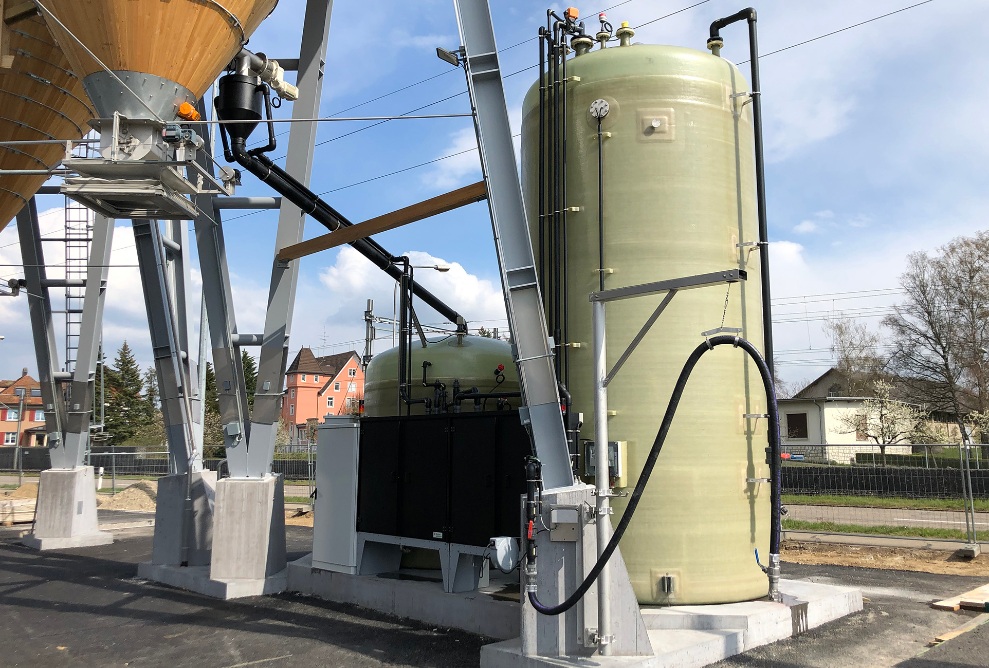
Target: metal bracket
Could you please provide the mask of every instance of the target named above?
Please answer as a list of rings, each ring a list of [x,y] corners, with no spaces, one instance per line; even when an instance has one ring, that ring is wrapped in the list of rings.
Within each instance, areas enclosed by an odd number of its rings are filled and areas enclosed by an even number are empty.
[[[722,334],[739,334],[743,331],[742,328],[734,327],[719,327],[714,329],[708,330],[701,333],[701,337],[708,338],[713,335]]]
[[[746,483],[767,483],[767,484],[771,482],[771,478],[746,478]]]

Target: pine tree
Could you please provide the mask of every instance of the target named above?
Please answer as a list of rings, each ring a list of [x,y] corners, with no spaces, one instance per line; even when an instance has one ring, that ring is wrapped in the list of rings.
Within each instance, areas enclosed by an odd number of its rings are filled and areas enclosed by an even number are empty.
[[[249,410],[253,410],[254,401],[257,384],[257,377],[258,373],[256,364],[254,359],[246,350],[242,350],[242,358]]]
[[[138,430],[153,418],[143,394],[144,384],[141,370],[128,344],[125,340],[115,358],[113,367],[105,367],[106,403],[105,430],[109,435],[112,442],[119,445],[130,439]]]
[[[218,416],[219,412],[218,392],[215,372],[211,363],[207,361],[205,380],[205,393],[206,407],[207,411],[213,410]]]
[[[144,395],[145,401],[148,405],[149,412],[153,412],[159,408],[159,392],[156,372],[154,366],[149,366],[145,371],[143,376],[144,388]]]

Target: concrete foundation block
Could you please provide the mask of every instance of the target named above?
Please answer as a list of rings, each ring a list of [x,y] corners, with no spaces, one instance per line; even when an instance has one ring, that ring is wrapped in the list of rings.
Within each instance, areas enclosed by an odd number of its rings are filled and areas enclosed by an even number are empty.
[[[249,580],[262,581],[286,570],[286,558],[283,478],[279,475],[269,475],[259,479],[224,479],[217,482],[213,522],[212,558],[209,573],[209,579],[220,581]]]
[[[161,565],[143,561],[138,568],[138,577],[163,584],[223,600],[281,593],[287,589],[287,570],[265,578],[220,580],[210,579],[210,570],[208,566],[183,567],[171,565]]]
[[[100,531],[97,518],[94,467],[78,467],[73,469],[50,469],[41,473],[34,531],[21,540],[26,546],[41,550],[74,548],[109,544],[113,542],[112,533]]]
[[[311,554],[307,556],[288,565],[288,590],[336,602],[352,604],[395,616],[417,620],[429,624],[462,630],[494,638],[510,638],[519,635],[520,621],[517,602],[500,600],[476,591],[461,593],[445,593],[441,582],[427,582],[369,575],[363,576],[313,568]]]
[[[155,530],[151,563],[158,565],[168,565],[209,566],[211,557],[213,524],[213,515],[211,498],[216,485],[216,474],[212,470],[187,474],[179,474],[164,476],[158,480],[155,520]],[[191,500],[187,507],[187,495]],[[183,544],[188,548],[184,551]]]
[[[751,649],[796,635],[849,614],[862,610],[862,593],[856,589],[799,581],[782,580],[783,602],[759,601],[705,606],[647,607],[640,610],[655,654],[651,656],[529,656],[523,654],[521,637],[485,646],[481,651],[481,668],[531,668],[553,666],[628,666],[656,668],[699,668]]]

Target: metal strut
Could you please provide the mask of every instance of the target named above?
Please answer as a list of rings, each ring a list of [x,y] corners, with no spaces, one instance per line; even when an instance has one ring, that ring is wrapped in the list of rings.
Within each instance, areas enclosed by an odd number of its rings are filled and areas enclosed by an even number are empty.
[[[546,322],[516,163],[501,73],[488,0],[454,0],[464,52],[468,86],[473,110],[482,169],[487,186],[489,206],[507,313],[513,336],[513,343],[531,435],[537,456],[541,461],[545,489],[572,486],[574,481],[560,403],[552,350],[548,339]]]

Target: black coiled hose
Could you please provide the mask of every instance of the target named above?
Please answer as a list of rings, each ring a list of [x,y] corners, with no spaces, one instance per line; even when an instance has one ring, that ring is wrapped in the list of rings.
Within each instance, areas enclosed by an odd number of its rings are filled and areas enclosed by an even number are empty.
[[[581,599],[600,574],[617,547],[630,522],[652,472],[669,431],[677,408],[689,377],[700,358],[716,346],[729,345],[743,349],[755,362],[759,370],[767,397],[769,421],[769,462],[771,469],[771,500],[772,512],[770,538],[770,554],[778,554],[781,531],[781,468],[779,418],[776,394],[769,369],[764,359],[752,343],[739,337],[724,335],[718,335],[707,340],[692,351],[678,378],[658,433],[629,501],[627,507],[608,544],[580,586],[563,602],[554,606],[548,606],[539,602],[535,591],[528,591],[528,600],[536,611],[545,615],[558,615],[568,610]]]

